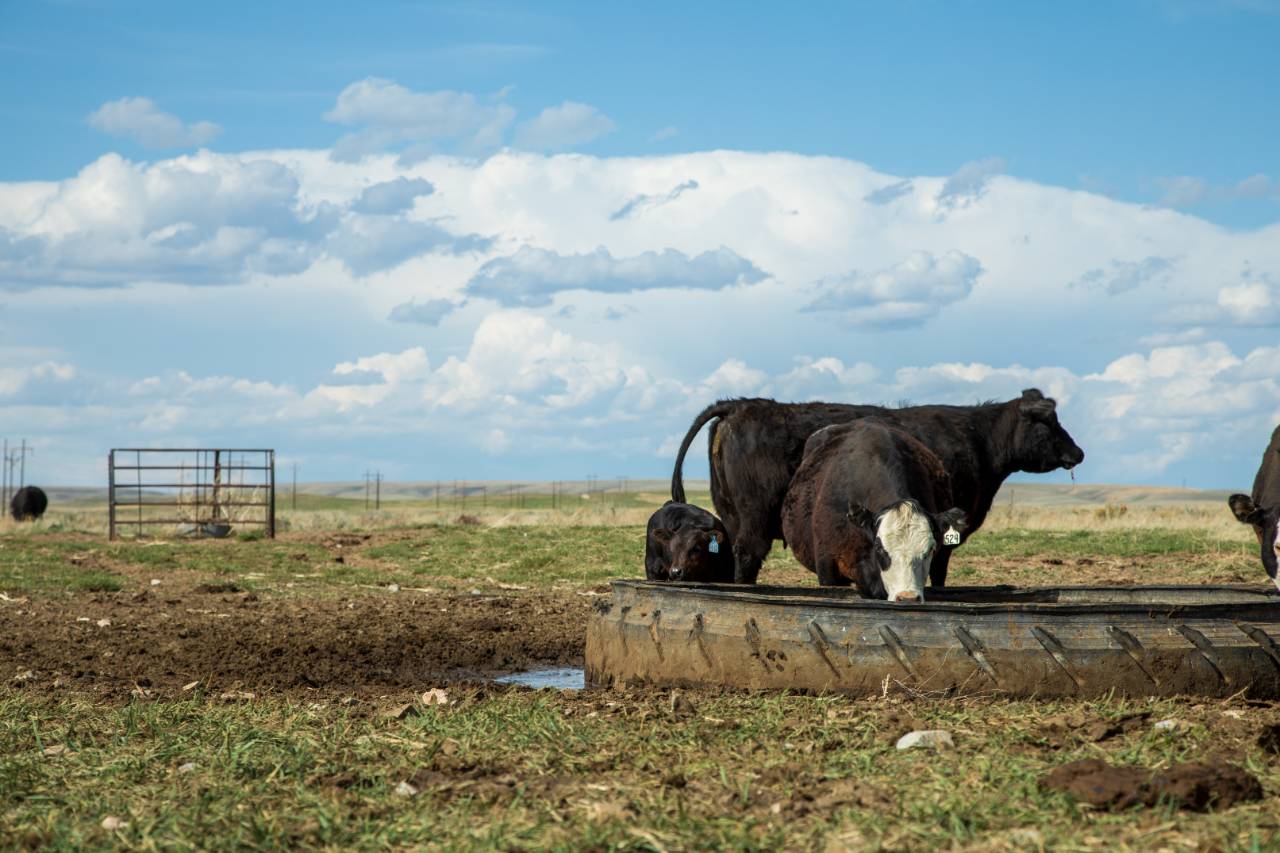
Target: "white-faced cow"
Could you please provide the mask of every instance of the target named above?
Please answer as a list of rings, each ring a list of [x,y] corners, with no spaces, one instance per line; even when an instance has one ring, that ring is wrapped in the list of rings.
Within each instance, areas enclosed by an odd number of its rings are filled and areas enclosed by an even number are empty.
[[[1280,589],[1280,575],[1277,571],[1277,564],[1280,559],[1280,426],[1277,426],[1265,451],[1252,488],[1252,495],[1234,494],[1229,497],[1229,506],[1237,519],[1252,526],[1259,541],[1263,566],[1272,582]]]
[[[1002,482],[1015,471],[1042,473],[1078,465],[1085,455],[1058,421],[1055,401],[1030,388],[1013,400],[968,406],[927,405],[898,408],[814,402],[788,405],[764,398],[720,401],[697,415],[678,450],[672,482],[672,498],[683,501],[682,464],[690,443],[703,425],[712,422],[709,444],[712,498],[716,509],[734,543],[736,582],[753,584],[773,539],[782,538],[781,506],[789,484],[802,459],[807,438],[822,427],[872,416],[903,430],[932,450],[950,475],[956,505],[965,511],[969,524],[968,535],[980,527]],[[937,553],[929,572],[933,586],[944,586],[951,548]]]
[[[734,568],[730,538],[721,521],[708,511],[693,505],[668,501],[651,516],[647,526],[645,565],[647,579],[711,583],[733,583]]]
[[[964,511],[953,506],[950,478],[939,457],[912,436],[879,420],[868,418],[821,429],[807,440],[801,464],[791,482],[782,507],[782,531],[798,561],[817,574],[821,585],[848,585],[851,581],[864,596],[897,601],[922,601],[934,552],[957,545],[966,522]]]

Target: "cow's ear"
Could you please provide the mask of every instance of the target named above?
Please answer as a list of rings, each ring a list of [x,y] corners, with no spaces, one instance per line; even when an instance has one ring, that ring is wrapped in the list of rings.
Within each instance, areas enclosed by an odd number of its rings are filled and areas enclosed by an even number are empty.
[[[1051,399],[1039,399],[1028,401],[1024,400],[1019,406],[1019,410],[1021,414],[1034,420],[1050,420],[1054,415],[1056,408],[1056,402]]]
[[[1249,496],[1242,494],[1232,494],[1228,500],[1228,504],[1237,520],[1246,524],[1258,524],[1262,522],[1263,511],[1257,508]]]
[[[950,528],[954,529],[960,533],[968,529],[968,522],[967,515],[962,509],[954,507],[936,515],[935,518],[940,529],[944,532]]]
[[[876,520],[875,515],[868,510],[865,506],[855,504],[850,506],[848,512],[848,516],[854,525],[873,532],[874,533]]]
[[[956,547],[961,543],[962,533],[968,528],[968,521],[967,516],[963,510],[955,507],[933,516],[941,535],[941,544],[946,547]]]
[[[652,531],[652,535],[655,540],[664,544],[669,542],[672,536],[672,531],[664,528],[656,528]]]
[[[1045,399],[1041,391],[1035,388],[1023,390],[1021,397],[1022,400],[1027,401],[1036,401]]]

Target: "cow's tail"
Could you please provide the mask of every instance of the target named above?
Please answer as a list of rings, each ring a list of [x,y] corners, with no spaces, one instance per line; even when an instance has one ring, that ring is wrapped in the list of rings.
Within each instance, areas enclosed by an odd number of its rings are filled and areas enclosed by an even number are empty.
[[[676,458],[672,477],[671,488],[672,500],[682,503],[686,502],[682,476],[682,467],[685,456],[693,440],[702,427],[714,418],[726,416],[734,410],[735,406],[732,401],[720,401],[704,409],[694,420],[686,434],[679,448]]]

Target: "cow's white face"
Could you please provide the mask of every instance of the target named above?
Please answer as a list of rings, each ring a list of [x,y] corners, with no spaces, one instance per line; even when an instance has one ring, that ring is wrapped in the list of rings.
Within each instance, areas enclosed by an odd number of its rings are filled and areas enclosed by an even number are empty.
[[[889,565],[880,572],[889,601],[923,601],[925,584],[932,555],[936,545],[929,517],[915,502],[899,504],[886,511],[879,519],[877,529],[877,541],[889,557]]]
[[[1280,565],[1280,525],[1277,526],[1275,539],[1273,543],[1273,549],[1276,559],[1278,565]],[[1276,576],[1272,578],[1273,582],[1279,591],[1280,589],[1280,571],[1277,571]]]

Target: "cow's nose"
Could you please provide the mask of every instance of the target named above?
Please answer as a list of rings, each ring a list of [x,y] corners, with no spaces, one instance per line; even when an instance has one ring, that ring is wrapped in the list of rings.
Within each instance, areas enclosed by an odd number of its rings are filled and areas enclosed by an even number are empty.
[[[922,599],[919,593],[908,591],[904,591],[899,593],[898,593],[895,599],[898,602],[914,602],[919,603]]]
[[[669,571],[669,578],[674,581],[678,581],[682,579],[684,572],[683,568],[673,567]]]

